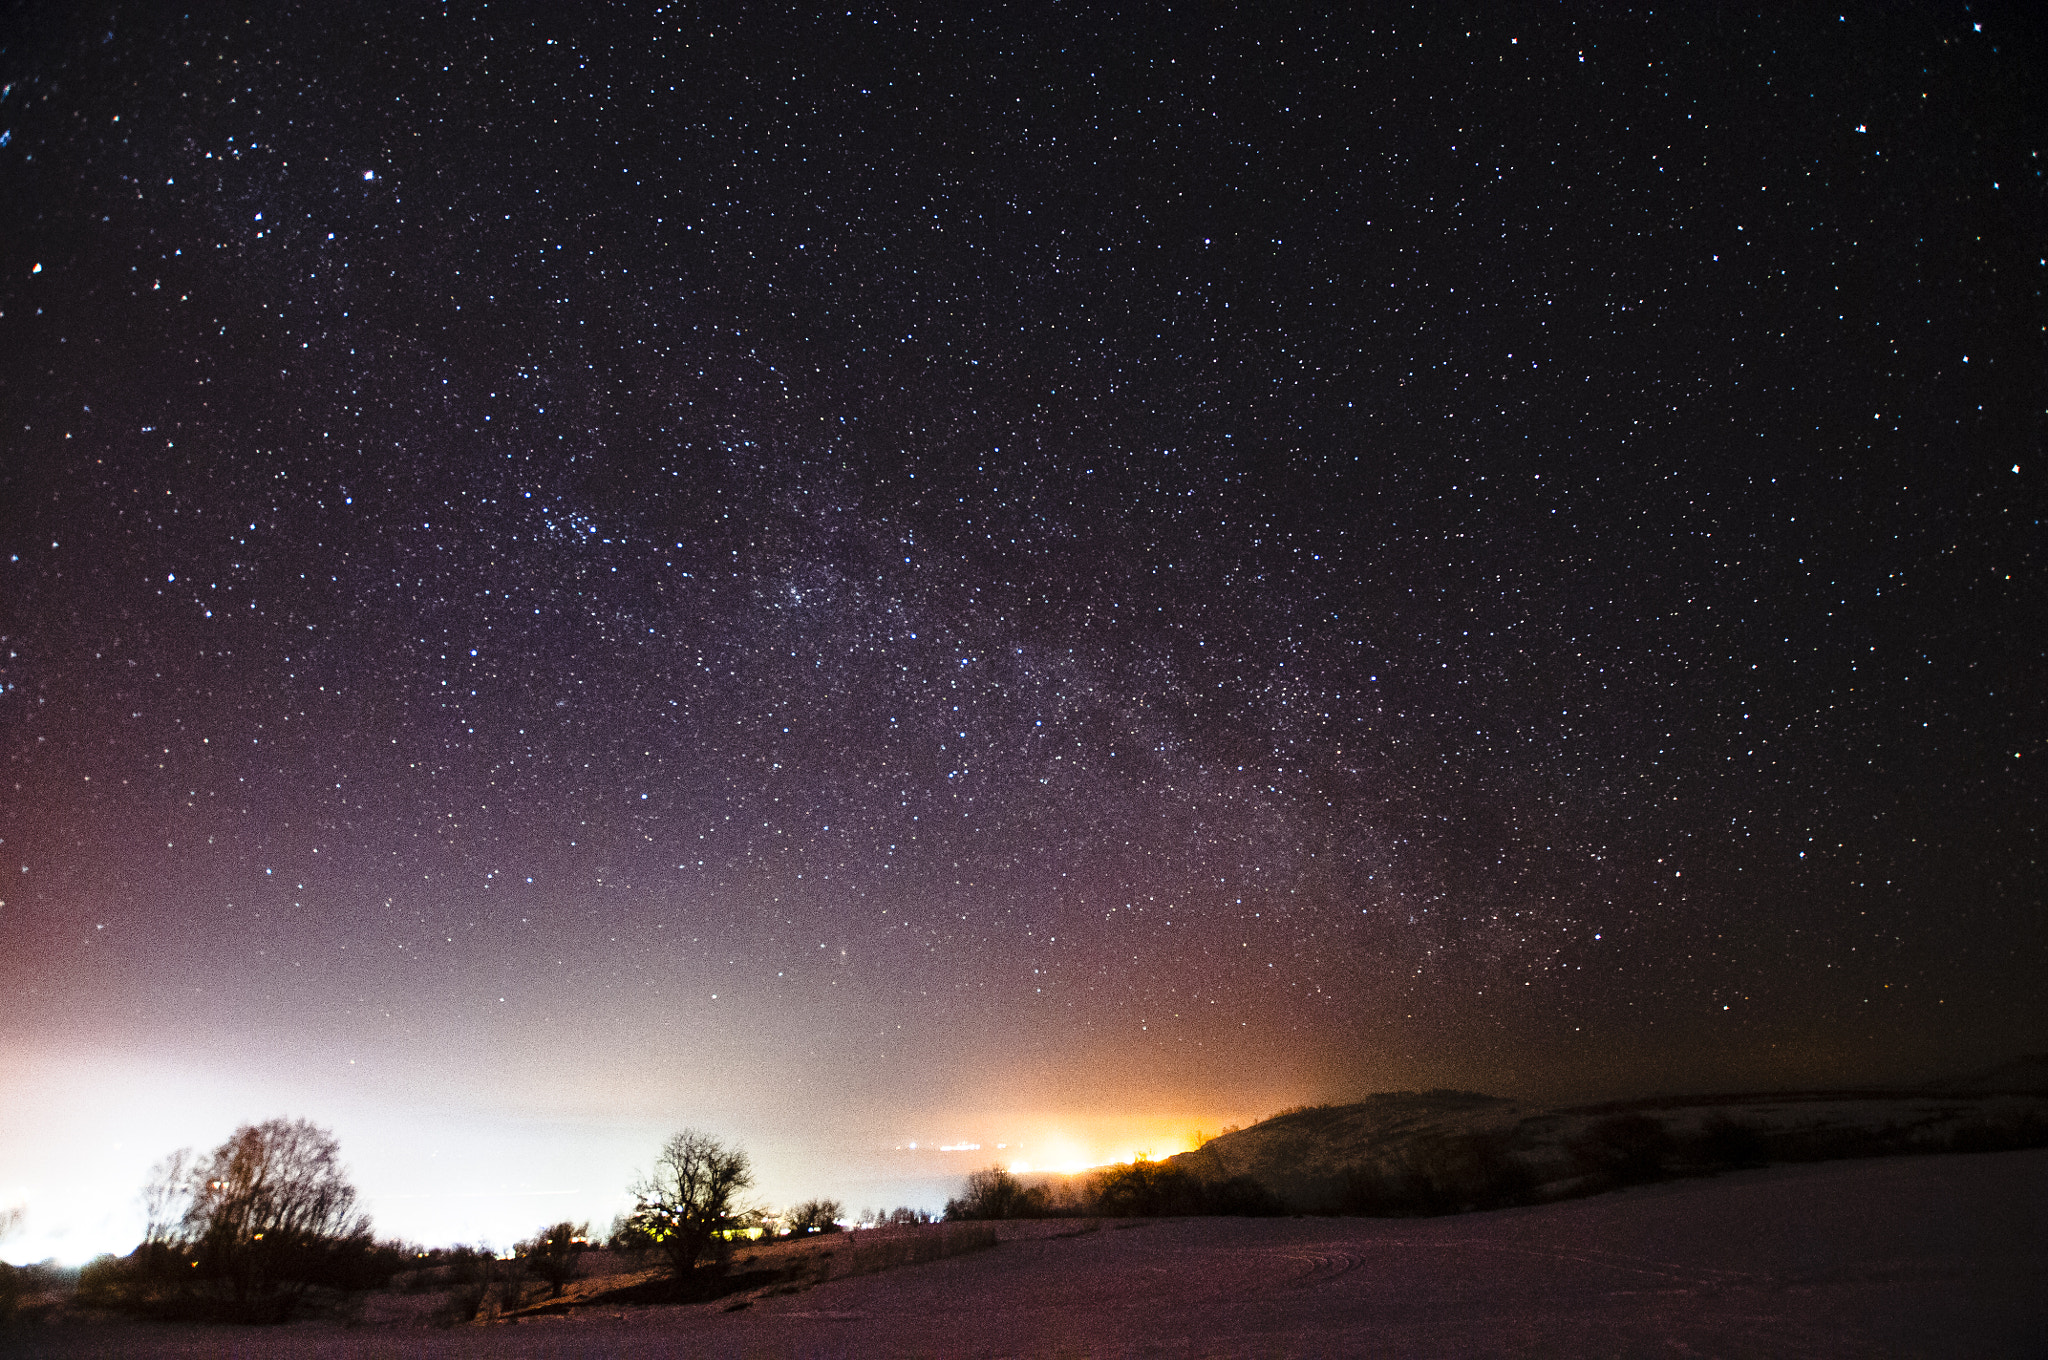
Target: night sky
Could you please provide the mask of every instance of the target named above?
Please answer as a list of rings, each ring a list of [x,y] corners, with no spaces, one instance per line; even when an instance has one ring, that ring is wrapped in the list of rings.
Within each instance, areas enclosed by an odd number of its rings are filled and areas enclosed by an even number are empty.
[[[666,1132],[693,1124],[752,1152],[765,1196],[932,1205],[988,1160],[1098,1161],[1307,1102],[1442,1085],[1536,1098],[1917,1079],[2048,1047],[2042,869],[2044,262],[2044,32],[2019,6],[1445,14],[1383,6],[1295,23],[1264,7],[887,9],[274,5],[251,16],[44,4],[12,12],[0,67],[0,1200],[30,1209],[14,1260],[132,1246],[146,1164],[251,1119],[304,1114],[334,1128],[381,1228],[429,1241],[515,1237],[565,1215],[607,1220]]]

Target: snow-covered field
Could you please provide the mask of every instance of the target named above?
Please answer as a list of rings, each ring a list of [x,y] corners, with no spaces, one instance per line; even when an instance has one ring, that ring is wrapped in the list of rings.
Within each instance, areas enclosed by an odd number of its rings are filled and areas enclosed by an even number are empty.
[[[267,1329],[161,1327],[114,1322],[65,1322],[0,1334],[0,1349],[24,1356],[556,1357],[1135,1356],[1750,1356],[2048,1356],[2048,1150],[1811,1164],[1676,1182],[1541,1207],[1431,1219],[1204,1219],[1006,1224],[1002,1245],[970,1255],[816,1284],[799,1292],[687,1307],[596,1308],[565,1316],[449,1329],[311,1323]]]

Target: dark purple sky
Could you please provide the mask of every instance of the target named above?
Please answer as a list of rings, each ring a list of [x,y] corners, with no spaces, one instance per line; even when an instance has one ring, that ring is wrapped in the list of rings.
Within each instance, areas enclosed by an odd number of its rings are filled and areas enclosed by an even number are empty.
[[[1930,5],[1904,13],[1371,15],[1286,27],[1256,8],[1120,14],[1028,6],[965,17],[674,6],[520,17],[478,7],[278,6],[246,20],[47,5],[19,10],[0,49],[0,675],[0,1048],[0,1188],[52,1242],[116,1128],[121,1204],[154,1156],[278,1113],[332,1123],[386,1226],[426,1238],[526,1232],[552,1208],[461,1218],[523,1165],[577,1212],[606,1218],[665,1132],[692,1123],[754,1150],[768,1195],[940,1199],[961,1165],[897,1157],[908,1140],[1006,1142],[1076,1161],[1306,1101],[1441,1084],[1534,1096],[1914,1078],[2047,1046],[2041,873],[2043,205],[2042,33],[2014,7]],[[400,1198],[430,1149],[447,1173]]]

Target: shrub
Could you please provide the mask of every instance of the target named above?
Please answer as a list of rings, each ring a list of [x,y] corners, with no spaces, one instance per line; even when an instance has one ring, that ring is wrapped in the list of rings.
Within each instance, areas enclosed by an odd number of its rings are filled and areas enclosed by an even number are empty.
[[[604,1242],[605,1248],[611,1251],[637,1255],[654,1247],[656,1243],[649,1229],[629,1212],[616,1215]]]
[[[1270,1215],[1285,1211],[1277,1196],[1248,1175],[1210,1182],[1171,1162],[1142,1160],[1101,1169],[1084,1184],[1069,1183],[1063,1188],[1023,1185],[1015,1176],[997,1166],[972,1174],[962,1197],[947,1201],[945,1217],[948,1222],[986,1220],[1082,1216],[1133,1217],[1216,1215]]]
[[[1143,1217],[1213,1215],[1271,1215],[1282,1211],[1279,1200],[1267,1188],[1247,1175],[1218,1182],[1206,1181],[1170,1162],[1140,1161],[1103,1170],[1091,1180],[1084,1206],[1086,1211],[1108,1217]]]
[[[457,1285],[449,1291],[441,1307],[436,1311],[435,1319],[445,1324],[474,1322],[482,1310],[482,1306],[490,1288],[490,1284],[480,1281],[473,1281]]]
[[[564,1221],[546,1228],[534,1237],[517,1245],[514,1254],[527,1272],[550,1285],[550,1297],[560,1296],[569,1280],[576,1275],[581,1254],[587,1244],[588,1224],[574,1224]]]
[[[89,1307],[124,1307],[133,1300],[136,1273],[130,1261],[107,1254],[100,1254],[80,1269],[77,1296],[79,1302]]]
[[[1199,1214],[1203,1209],[1201,1184],[1191,1174],[1163,1162],[1137,1161],[1127,1165],[1110,1167],[1096,1174],[1090,1185],[1090,1195],[1095,1211],[1106,1217],[1144,1217]]]
[[[27,1290],[25,1273],[9,1263],[0,1262],[0,1324],[12,1320]],[[19,1206],[0,1211],[0,1240],[4,1240],[18,1230],[25,1216],[25,1210]]]
[[[306,1265],[306,1283],[350,1294],[386,1288],[397,1275],[413,1267],[416,1260],[416,1249],[396,1241],[375,1241],[366,1233],[349,1238],[325,1243],[320,1249],[308,1254]]]
[[[839,1201],[828,1199],[812,1199],[794,1206],[783,1215],[783,1226],[789,1236],[799,1236],[840,1231],[838,1220],[844,1213],[843,1205]]]
[[[114,1305],[255,1321],[280,1321],[288,1317],[306,1290],[317,1285],[352,1291],[387,1281],[404,1263],[398,1247],[373,1243],[366,1218],[355,1211],[356,1192],[343,1173],[333,1135],[303,1120],[274,1120],[242,1127],[204,1159],[182,1150],[157,1165],[143,1193],[148,1220],[144,1243],[123,1267],[99,1266],[94,1281],[94,1297]]]
[[[947,1221],[995,1220],[1044,1216],[1048,1198],[1042,1187],[1027,1188],[1009,1171],[998,1165],[970,1174],[964,1195],[947,1203],[944,1216]]]

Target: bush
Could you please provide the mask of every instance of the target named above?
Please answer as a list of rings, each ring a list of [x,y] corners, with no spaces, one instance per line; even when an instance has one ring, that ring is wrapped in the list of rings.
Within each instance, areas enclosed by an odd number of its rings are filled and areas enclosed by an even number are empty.
[[[0,1323],[11,1321],[27,1291],[26,1274],[7,1262],[0,1262]],[[18,1206],[0,1211],[0,1241],[18,1231],[25,1216],[25,1210]]]
[[[413,1267],[416,1262],[416,1250],[406,1244],[394,1241],[375,1242],[366,1232],[346,1239],[329,1241],[306,1255],[305,1280],[307,1284],[350,1294],[386,1288],[395,1276]]]
[[[947,1201],[946,1221],[964,1221],[1081,1216],[1132,1217],[1215,1215],[1270,1215],[1285,1211],[1277,1196],[1248,1175],[1217,1182],[1204,1180],[1172,1162],[1143,1160],[1100,1170],[1083,1186],[1069,1185],[1060,1192],[1046,1186],[1027,1187],[1003,1168],[994,1167],[972,1174],[962,1197]]]
[[[435,1254],[434,1258],[442,1262],[442,1276],[448,1284],[463,1284],[495,1281],[499,1272],[499,1263],[494,1253],[483,1247],[458,1245]]]
[[[574,1224],[564,1221],[544,1229],[532,1239],[519,1243],[515,1248],[515,1256],[527,1272],[550,1285],[550,1297],[560,1296],[569,1280],[576,1276],[582,1251],[587,1244],[588,1224]]]
[[[168,1286],[193,1306],[176,1310],[253,1321],[284,1321],[308,1287],[359,1288],[387,1279],[403,1265],[394,1246],[381,1252],[370,1238],[367,1219],[355,1211],[356,1192],[343,1173],[333,1135],[305,1121],[274,1120],[242,1127],[204,1160],[183,1151],[160,1163],[144,1193],[150,1221],[145,1242],[133,1257],[119,1291],[112,1270],[102,1271],[107,1291],[169,1307],[151,1286]]]
[[[947,1201],[944,1217],[948,1221],[994,1220],[1045,1216],[1049,1198],[1042,1187],[1025,1188],[1013,1173],[998,1165],[970,1174],[963,1197]]]
[[[458,1284],[449,1291],[442,1305],[435,1313],[435,1320],[447,1324],[467,1323],[477,1320],[491,1286],[485,1281],[472,1281]]]
[[[789,1236],[802,1236],[840,1231],[838,1220],[844,1213],[843,1205],[839,1201],[827,1199],[812,1199],[794,1206],[783,1215],[783,1228]]]
[[[616,1216],[604,1241],[605,1248],[611,1251],[636,1255],[653,1248],[656,1244],[650,1230],[631,1213],[622,1213]]]
[[[1128,1165],[1110,1167],[1098,1173],[1090,1182],[1089,1195],[1095,1211],[1105,1217],[1143,1217],[1189,1215],[1205,1212],[1201,1183],[1189,1173],[1165,1163],[1139,1160]]]
[[[138,1273],[131,1259],[118,1258],[110,1254],[101,1254],[82,1267],[79,1274],[77,1300],[87,1307],[120,1308],[132,1305],[137,1297]]]
[[[0,1261],[0,1327],[15,1319],[42,1317],[59,1307],[63,1299],[74,1294],[79,1273],[77,1269],[58,1266],[52,1259],[16,1267]]]

